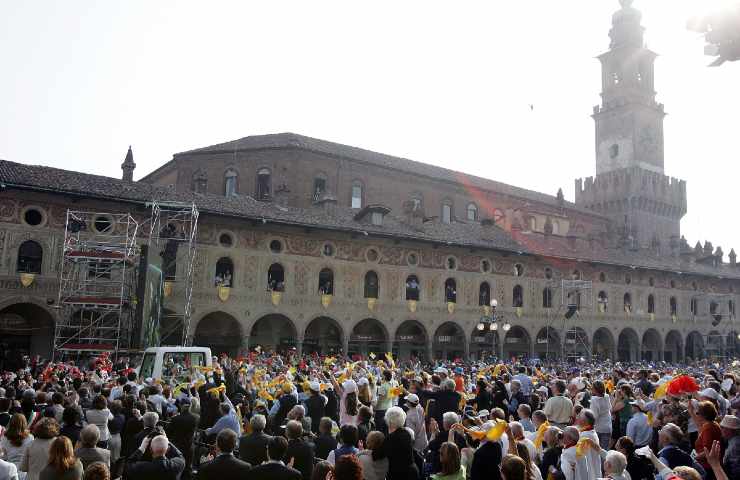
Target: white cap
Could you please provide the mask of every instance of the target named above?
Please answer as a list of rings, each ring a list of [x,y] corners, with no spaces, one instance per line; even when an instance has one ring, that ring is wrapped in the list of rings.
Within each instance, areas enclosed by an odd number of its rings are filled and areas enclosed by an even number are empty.
[[[417,395],[415,394],[408,394],[410,395],[406,396],[406,401],[412,403],[417,404],[419,403],[419,399]]]
[[[448,370],[446,368],[442,367],[439,367],[434,370],[434,373],[442,374],[446,375],[448,374]]]
[[[347,379],[349,380],[345,380],[342,384],[342,389],[347,393],[356,393],[358,389],[357,385],[355,381],[351,379]]]
[[[310,390],[315,391],[320,391],[320,383],[316,381],[313,381],[309,383],[309,386]]]
[[[484,409],[478,412],[478,417],[482,418],[486,418],[489,417],[490,413],[488,410]]]
[[[710,398],[714,400],[717,400],[719,396],[717,392],[712,388],[706,388],[698,393],[699,396],[702,397]]]
[[[369,381],[366,377],[362,377],[357,381],[357,385],[360,386],[365,385],[369,385]]]

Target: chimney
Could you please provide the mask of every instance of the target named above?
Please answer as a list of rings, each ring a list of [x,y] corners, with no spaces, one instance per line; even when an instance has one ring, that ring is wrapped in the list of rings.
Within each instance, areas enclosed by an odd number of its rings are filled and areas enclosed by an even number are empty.
[[[122,180],[126,182],[133,182],[133,173],[136,166],[133,159],[133,155],[131,146],[130,145],[124,161],[121,165],[122,172]]]

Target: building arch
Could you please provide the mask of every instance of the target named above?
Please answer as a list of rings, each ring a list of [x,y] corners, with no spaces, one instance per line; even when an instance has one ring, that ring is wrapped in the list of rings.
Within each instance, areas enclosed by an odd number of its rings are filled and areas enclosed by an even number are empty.
[[[463,328],[455,322],[449,321],[440,325],[436,330],[433,339],[433,359],[440,359],[453,360],[457,358],[464,358],[467,350],[465,334]]]
[[[684,355],[683,344],[683,340],[680,332],[676,330],[670,330],[666,336],[664,344],[664,361],[673,363],[683,361]]]
[[[658,331],[654,328],[650,328],[644,332],[642,339],[641,355],[643,361],[661,361],[663,357],[663,346],[661,337]]]
[[[638,348],[640,344],[640,339],[634,329],[630,328],[624,328],[620,333],[618,338],[617,353],[618,361],[623,362],[634,362],[638,361]]]
[[[400,359],[408,359],[412,357],[423,359],[430,359],[430,352],[427,351],[428,339],[428,335],[424,326],[418,320],[406,320],[399,325],[394,333],[393,350],[393,354]]]
[[[470,358],[480,360],[493,356],[498,357],[500,350],[500,340],[499,331],[492,331],[487,324],[485,330],[479,330],[475,328],[472,333],[470,339],[469,354]]]
[[[281,353],[285,353],[296,348],[298,335],[296,327],[293,321],[285,315],[273,313],[269,313],[261,317],[253,323],[250,329],[249,340],[249,347],[251,351],[258,347],[263,351],[275,351]]]
[[[562,350],[562,346],[559,334],[557,332],[553,327],[547,326],[540,329],[535,338],[534,353],[536,357],[542,360],[555,360],[561,357]]]
[[[388,332],[383,323],[374,318],[365,318],[354,325],[350,334],[348,346],[348,353],[350,356],[359,355],[366,357],[372,352],[376,354],[384,353],[389,351],[388,344],[389,337]]]
[[[700,333],[696,331],[692,331],[687,335],[685,345],[685,362],[694,361],[703,358],[704,354],[704,341]]]
[[[223,311],[213,311],[203,316],[197,324],[194,333],[194,345],[210,346],[213,355],[219,356],[223,352],[230,356],[235,357],[240,349],[243,336],[241,326],[235,316]]]
[[[303,354],[311,354],[316,353],[320,355],[332,355],[340,353],[344,347],[344,333],[340,324],[331,317],[320,316],[313,319],[306,327],[303,340]]]
[[[51,358],[53,351],[53,344],[56,315],[40,302],[33,299],[11,298],[0,304],[0,370],[15,370],[24,366],[23,355],[31,356],[38,355],[47,358]]]
[[[706,338],[705,347],[705,355],[710,358],[715,357],[719,357],[723,356],[724,350],[724,340],[723,336],[718,331],[714,330],[709,332]]]
[[[594,332],[592,343],[592,354],[594,359],[598,360],[615,359],[616,357],[614,336],[610,330],[605,327],[601,327]]]
[[[20,273],[42,274],[43,257],[43,247],[37,242],[33,240],[27,240],[19,244],[17,258],[17,266],[16,271]]]
[[[511,327],[509,331],[505,333],[503,347],[503,359],[507,360],[513,357],[524,358],[529,358],[531,351],[531,337],[528,331],[522,326],[517,325]]]

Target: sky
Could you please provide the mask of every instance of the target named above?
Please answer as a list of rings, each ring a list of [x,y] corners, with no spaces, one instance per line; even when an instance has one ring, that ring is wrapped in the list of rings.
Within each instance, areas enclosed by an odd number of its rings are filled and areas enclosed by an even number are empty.
[[[495,1],[377,0],[370,2],[340,0],[186,1],[116,0],[0,1],[0,158],[117,177],[128,146],[133,145],[137,179],[169,160],[174,153],[251,135],[289,131],[446,167],[554,195],[561,186],[568,200],[574,199],[574,179],[595,174],[593,107],[600,102],[600,66],[595,57],[608,49],[611,15],[620,8],[617,0],[539,0]],[[660,54],[656,64],[657,101],[665,104],[665,166],[667,175],[688,180],[688,213],[682,222],[682,232],[693,246],[698,240],[740,250],[737,195],[740,161],[737,144],[740,103],[740,61],[709,69],[710,57],[704,57],[702,36],[686,30],[686,20],[728,0],[636,0],[634,6],[642,11],[648,47]]]

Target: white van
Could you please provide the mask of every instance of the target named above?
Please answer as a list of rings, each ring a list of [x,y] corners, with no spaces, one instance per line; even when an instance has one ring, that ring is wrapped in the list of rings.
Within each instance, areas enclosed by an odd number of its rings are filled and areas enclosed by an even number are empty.
[[[211,349],[207,347],[160,346],[147,348],[143,356],[141,364],[137,370],[137,374],[144,379],[150,378],[160,380],[164,383],[181,383],[194,373],[195,367],[212,367]]]

